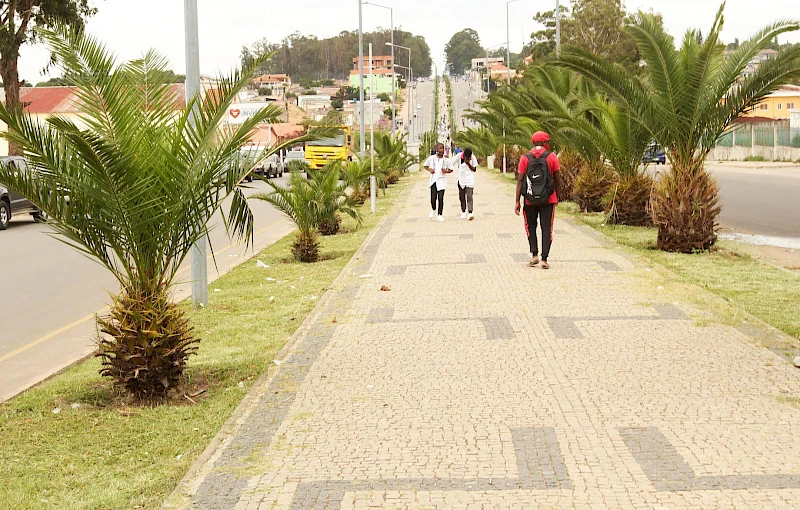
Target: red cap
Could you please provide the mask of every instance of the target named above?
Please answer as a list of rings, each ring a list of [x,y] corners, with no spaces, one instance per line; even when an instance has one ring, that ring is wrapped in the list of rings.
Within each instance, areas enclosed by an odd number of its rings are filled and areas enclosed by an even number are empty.
[[[532,136],[531,140],[534,144],[547,142],[551,141],[549,136],[546,132],[540,131],[536,131]]]

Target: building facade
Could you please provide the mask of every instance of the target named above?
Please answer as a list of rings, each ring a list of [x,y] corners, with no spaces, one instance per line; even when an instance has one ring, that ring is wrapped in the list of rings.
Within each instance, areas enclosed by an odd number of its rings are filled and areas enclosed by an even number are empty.
[[[373,83],[375,95],[383,93],[391,94],[392,90],[394,71],[392,56],[373,56],[372,61],[372,83],[370,80],[369,69],[370,59],[366,56],[364,58],[364,84],[365,94],[369,94],[373,89]],[[349,85],[360,89],[359,65],[359,57],[352,58],[353,68],[350,73]]]

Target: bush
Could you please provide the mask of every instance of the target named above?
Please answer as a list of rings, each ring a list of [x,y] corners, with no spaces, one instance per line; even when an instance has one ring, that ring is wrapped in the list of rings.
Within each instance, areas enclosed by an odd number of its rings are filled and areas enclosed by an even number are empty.
[[[574,200],[574,189],[575,181],[582,169],[586,166],[586,162],[578,152],[568,149],[564,149],[558,156],[560,165],[560,180],[562,197],[559,197],[560,200]]]
[[[637,173],[633,175],[623,175],[619,180],[610,190],[603,199],[604,210],[607,214],[609,223],[633,226],[652,226],[653,223],[649,204],[654,180],[648,175],[643,173]]]
[[[529,152],[529,150],[519,146],[505,145],[505,151],[507,162],[506,167],[508,173],[514,173],[518,168],[521,157]],[[499,145],[494,154],[495,158],[494,167],[499,170],[502,170],[503,166],[503,146]]]
[[[316,90],[311,89],[307,89],[302,91],[302,95],[315,95],[317,94]]]
[[[573,198],[578,204],[582,212],[600,212],[604,210],[603,200],[617,180],[617,175],[612,168],[601,162],[594,162],[586,165],[580,172],[574,183]]]
[[[258,95],[261,96],[266,96],[270,95],[271,91],[269,88],[265,87],[261,87],[259,88],[258,89]]]

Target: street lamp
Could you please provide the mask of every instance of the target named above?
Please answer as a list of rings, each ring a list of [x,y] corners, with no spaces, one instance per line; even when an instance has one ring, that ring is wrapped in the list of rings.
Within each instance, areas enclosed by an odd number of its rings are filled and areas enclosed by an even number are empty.
[[[408,115],[407,123],[410,125],[406,128],[409,130],[409,138],[411,134],[410,132],[411,130],[410,124],[411,120],[411,105],[412,93],[411,84],[413,77],[413,73],[411,70],[411,48],[397,44],[393,42],[387,42],[386,45],[392,46],[393,65],[395,64],[394,59],[394,48],[397,47],[408,51],[408,69],[409,71],[407,83],[408,96],[407,117]],[[393,77],[394,75],[394,69],[393,71]],[[393,100],[394,102],[394,95]]]
[[[410,66],[410,48],[409,51],[409,65],[408,67],[397,64],[393,64],[394,67],[396,67],[407,70],[409,78],[407,83],[408,97],[407,114],[410,121],[411,109],[411,102],[413,98],[413,90],[411,87],[411,83],[413,80],[413,70]],[[409,128],[409,137],[410,135],[410,126]]]
[[[360,88],[359,92],[360,110],[360,137],[360,156],[363,156],[365,152],[365,134],[366,130],[365,126],[364,95],[364,59],[363,48],[362,7],[362,0],[358,0],[359,24],[358,30],[359,42],[359,76]]]
[[[495,48],[503,45],[500,43],[486,48],[486,57],[487,79],[487,99],[490,91],[490,87],[489,54],[489,49]],[[507,172],[506,146],[504,141],[503,146],[503,153],[502,172],[505,173]],[[503,118],[503,127],[502,136],[505,137],[505,118]]]
[[[561,38],[560,13],[560,4],[559,0],[556,0],[556,14],[555,12],[556,18],[556,56],[560,58]]]
[[[390,7],[366,1],[362,2],[364,4],[386,9],[390,10],[390,16],[391,42],[387,44],[393,47],[391,55],[392,59],[392,64],[394,64],[394,36],[393,13],[393,9]],[[392,69],[392,126],[391,131],[393,138],[395,134],[395,115],[396,93],[396,85],[394,69]]]
[[[198,14],[197,0],[184,0],[185,34],[186,73],[185,84],[185,92],[187,103],[200,92],[199,49]],[[206,306],[208,302],[207,261],[207,242],[206,235],[201,235],[196,241],[191,251],[192,303],[196,306]],[[197,110],[193,109],[189,117],[189,122],[194,125],[196,121]]]
[[[509,0],[506,2],[507,18],[507,39],[506,43],[507,55],[507,60],[506,64],[508,68],[507,79],[507,84],[510,85],[511,72],[510,65],[510,43],[509,20],[509,8],[510,4],[520,0]]]

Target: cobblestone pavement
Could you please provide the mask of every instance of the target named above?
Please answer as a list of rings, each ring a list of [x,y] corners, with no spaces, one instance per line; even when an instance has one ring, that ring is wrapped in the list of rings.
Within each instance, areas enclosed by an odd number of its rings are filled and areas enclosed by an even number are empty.
[[[475,221],[459,220],[456,189],[446,191],[446,222],[429,221],[427,178],[419,175],[409,183],[412,188],[345,270],[281,356],[283,363],[255,387],[227,428],[169,501],[168,507],[215,509],[318,509],[661,508],[800,508],[800,411],[791,401],[800,394],[800,372],[723,321],[695,321],[698,312],[683,302],[663,302],[639,263],[590,232],[557,217],[550,271],[523,266],[529,257],[521,218],[513,215],[512,187],[486,175],[477,181]]]

